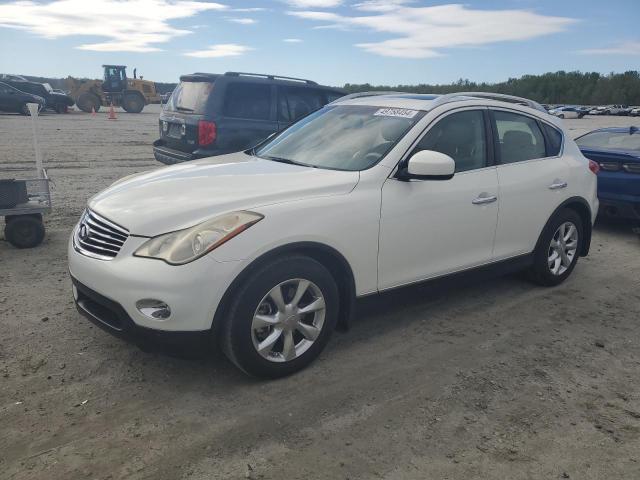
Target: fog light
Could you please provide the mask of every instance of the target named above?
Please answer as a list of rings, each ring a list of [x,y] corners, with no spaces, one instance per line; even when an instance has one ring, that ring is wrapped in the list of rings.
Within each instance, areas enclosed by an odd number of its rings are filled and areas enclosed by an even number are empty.
[[[78,291],[76,286],[74,285],[72,285],[72,290],[74,299],[77,303],[78,299]]]
[[[166,319],[170,317],[171,313],[171,309],[166,303],[159,300],[153,299],[143,299],[136,302],[136,308],[144,315],[150,318],[155,319]]]

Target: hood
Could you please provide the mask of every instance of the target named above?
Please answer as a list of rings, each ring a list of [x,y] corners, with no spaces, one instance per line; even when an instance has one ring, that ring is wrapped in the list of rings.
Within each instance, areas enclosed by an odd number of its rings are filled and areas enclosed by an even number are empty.
[[[127,177],[116,182],[90,199],[88,204],[90,208],[106,218],[128,229],[132,235],[152,236],[189,227],[225,212],[244,209],[257,209],[261,206],[317,196],[329,196],[349,193],[356,185],[359,179],[359,172],[326,170],[287,164],[261,159],[241,152],[184,163]]]
[[[73,105],[74,103],[73,99],[68,95],[61,93],[53,91],[54,92],[50,92],[50,96],[57,102],[55,103],[63,103],[69,106]]]

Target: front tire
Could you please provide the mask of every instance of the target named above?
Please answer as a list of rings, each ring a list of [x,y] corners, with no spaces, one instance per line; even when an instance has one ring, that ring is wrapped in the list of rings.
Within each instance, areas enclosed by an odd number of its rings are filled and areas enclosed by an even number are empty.
[[[339,306],[339,295],[336,283],[330,272],[316,260],[302,255],[293,254],[271,261],[253,273],[235,295],[221,333],[221,346],[226,355],[235,365],[248,374],[257,377],[276,378],[286,376],[303,369],[319,355],[326,345],[337,323]]]
[[[572,272],[578,260],[583,242],[583,227],[581,218],[574,210],[564,209],[557,213],[548,223],[542,233],[534,254],[534,263],[530,269],[529,274],[531,280],[543,286],[554,286],[563,282]]]
[[[94,112],[98,112],[100,108],[101,102],[98,96],[92,93],[83,93],[77,98],[76,104],[79,109],[87,113],[92,113],[92,107]]]
[[[140,94],[134,93],[129,93],[124,96],[122,104],[123,109],[128,113],[139,113],[143,110],[144,106],[144,100]]]

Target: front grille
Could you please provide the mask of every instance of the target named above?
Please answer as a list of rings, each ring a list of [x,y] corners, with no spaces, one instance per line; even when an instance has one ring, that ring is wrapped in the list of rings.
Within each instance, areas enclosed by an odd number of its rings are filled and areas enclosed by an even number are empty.
[[[74,235],[74,243],[78,251],[83,254],[92,257],[104,260],[110,260],[116,256],[129,236],[129,231],[104,218],[88,209],[86,209],[82,216]]]

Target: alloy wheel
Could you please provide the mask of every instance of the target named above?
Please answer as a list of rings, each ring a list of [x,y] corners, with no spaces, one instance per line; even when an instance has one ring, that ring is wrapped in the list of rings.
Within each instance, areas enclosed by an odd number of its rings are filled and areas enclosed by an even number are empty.
[[[556,231],[553,236],[550,243],[548,253],[548,264],[550,272],[554,275],[558,276],[564,274],[571,265],[577,253],[578,241],[578,231],[575,224],[569,221],[561,224]]]
[[[321,333],[325,318],[326,308],[324,296],[317,285],[306,279],[297,278],[284,281],[272,288],[261,300],[254,314],[251,327],[253,344],[257,352],[264,358],[273,362],[287,362],[298,358],[312,346]]]

